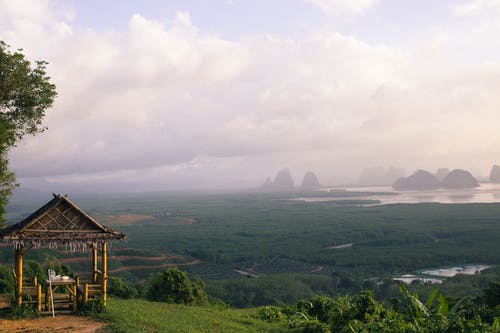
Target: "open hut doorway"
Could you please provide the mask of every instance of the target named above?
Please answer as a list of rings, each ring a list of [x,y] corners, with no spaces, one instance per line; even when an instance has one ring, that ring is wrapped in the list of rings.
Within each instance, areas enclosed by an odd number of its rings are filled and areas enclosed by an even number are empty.
[[[52,281],[52,286],[46,288],[45,297],[45,308],[49,310],[48,296],[54,293],[57,288],[64,288],[68,291],[70,303],[75,311],[78,297],[85,302],[97,295],[106,306],[107,274],[107,242],[111,240],[121,240],[125,238],[124,234],[104,226],[83,211],[72,202],[66,196],[53,194],[54,198],[27,218],[16,224],[3,228],[0,232],[0,238],[13,244],[15,252],[15,261],[14,274],[16,285],[16,304],[21,305],[27,299],[23,296],[29,295],[36,299],[37,307],[40,312],[42,305],[42,299],[41,284],[35,279],[28,285],[23,278],[23,257],[29,250],[43,247],[47,247],[51,249],[68,248],[72,251],[92,252],[91,282],[81,283],[78,278],[74,279],[63,277],[56,281]],[[101,270],[98,269],[98,251],[101,251]]]

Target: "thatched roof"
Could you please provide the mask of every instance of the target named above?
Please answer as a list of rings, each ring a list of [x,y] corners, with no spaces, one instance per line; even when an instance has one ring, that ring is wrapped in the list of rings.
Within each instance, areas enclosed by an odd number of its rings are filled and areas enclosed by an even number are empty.
[[[87,244],[93,244],[107,240],[119,240],[125,238],[125,235],[117,231],[102,225],[79,208],[65,196],[61,195],[54,195],[54,198],[34,213],[22,221],[16,224],[8,226],[0,230],[0,238],[14,243],[15,248],[47,246],[51,248],[63,246],[69,247],[73,250],[78,248],[85,249]]]

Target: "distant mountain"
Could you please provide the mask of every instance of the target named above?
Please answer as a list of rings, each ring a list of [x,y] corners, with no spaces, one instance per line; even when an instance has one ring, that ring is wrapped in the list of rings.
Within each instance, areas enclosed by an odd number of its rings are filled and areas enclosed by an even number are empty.
[[[438,168],[436,172],[436,177],[437,177],[439,181],[443,181],[443,180],[450,172],[451,171],[447,168]]]
[[[447,173],[447,169],[443,168],[438,170],[437,175],[442,176],[446,173],[446,175],[441,182],[437,176],[425,170],[419,170],[409,177],[404,177],[399,179],[393,184],[393,188],[397,190],[432,190],[441,188],[450,189],[454,189],[473,188],[479,186],[478,181],[473,177],[471,173],[465,170],[457,169]]]
[[[267,177],[267,178],[263,185],[262,184],[262,188],[267,189],[272,189],[273,185],[273,182],[272,182],[270,177]]]
[[[306,189],[316,189],[321,187],[318,177],[312,172],[310,171],[304,175],[302,183],[301,188]]]
[[[400,178],[393,183],[392,187],[397,190],[433,190],[442,187],[437,177],[433,174],[427,171],[423,170],[419,170],[410,176]]]
[[[448,174],[442,181],[442,187],[446,189],[452,189],[473,188],[479,186],[477,180],[473,177],[471,173],[465,170],[455,169]]]
[[[279,191],[283,191],[290,190],[294,189],[294,182],[289,169],[285,168],[277,172],[277,173],[273,182],[268,176],[265,182],[261,187],[266,190]]]
[[[398,179],[405,175],[405,170],[401,168],[397,168],[392,166],[388,169],[379,166],[377,167],[372,167],[363,169],[360,174],[358,181],[358,185],[369,186],[390,185],[394,183]]]
[[[273,183],[273,187],[276,189],[282,190],[286,190],[293,189],[294,187],[294,182],[291,176],[290,170],[287,168],[284,169],[279,171],[276,176]]]
[[[496,165],[493,165],[493,166],[490,173],[489,181],[491,182],[500,183],[500,166]]]

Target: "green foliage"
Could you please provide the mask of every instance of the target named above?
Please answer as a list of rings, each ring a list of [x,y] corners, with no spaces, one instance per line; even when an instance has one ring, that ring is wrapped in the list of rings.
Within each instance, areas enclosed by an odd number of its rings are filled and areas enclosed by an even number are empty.
[[[45,277],[48,269],[51,269],[55,271],[57,275],[63,275],[72,276],[71,268],[68,266],[63,264],[58,260],[50,260],[52,261],[46,263],[46,268],[42,274],[45,274]]]
[[[2,226],[4,222],[5,205],[6,206],[10,196],[15,185],[15,174],[9,170],[8,165],[8,160],[6,150],[6,148],[2,148],[1,143],[0,144],[0,226]],[[1,121],[0,124],[0,141],[1,141],[3,136],[1,131],[3,131]]]
[[[89,300],[86,304],[82,302],[80,302],[79,301],[77,314],[83,316],[94,316],[104,311],[105,309],[103,301],[99,299],[100,300]]]
[[[130,286],[122,279],[118,277],[108,277],[108,283],[107,290],[109,295],[115,296],[119,298],[126,299],[134,298],[138,296],[138,292],[136,288]]]
[[[324,323],[317,321],[313,320],[307,322],[302,325],[300,332],[303,333],[329,333],[332,331],[331,330],[330,326]]]
[[[24,265],[25,269],[24,274],[27,278],[28,277],[32,278],[36,276],[38,281],[41,283],[43,281],[47,278],[47,270],[44,270],[42,266],[39,262],[31,260],[27,260]]]
[[[10,267],[2,265],[0,265],[0,294],[10,294],[14,292],[15,284],[12,271]]]
[[[170,333],[182,332],[187,333],[216,333],[225,332],[238,333],[289,332],[281,323],[269,323],[256,318],[257,310],[253,309],[238,310],[207,306],[203,307],[151,302],[137,299],[127,300],[109,298],[106,310],[97,316],[111,323],[111,331],[119,333],[134,333],[138,332],[151,333],[161,332]]]
[[[270,322],[279,322],[284,321],[286,317],[281,308],[276,306],[265,306],[260,309],[258,313],[258,317],[263,320]]]
[[[52,106],[54,99],[56,95],[55,86],[49,82],[50,78],[46,73],[46,68],[47,62],[43,61],[37,61],[33,64],[24,57],[21,50],[10,52],[8,45],[0,40],[0,97],[1,123],[4,129],[2,139],[4,145],[12,146],[18,140],[27,134],[36,134],[44,129],[41,125],[46,109]]]
[[[257,264],[256,271],[265,275],[309,273],[321,266],[322,270],[316,274],[330,275],[334,272],[339,279],[337,287],[341,293],[359,292],[363,287],[366,279],[374,277],[386,277],[392,274],[404,274],[422,268],[469,263],[500,263],[500,256],[495,239],[500,238],[499,218],[500,204],[443,205],[437,204],[393,205],[370,207],[348,207],[327,203],[307,203],[276,200],[276,196],[270,195],[241,193],[230,195],[189,195],[183,194],[103,200],[99,202],[89,202],[88,206],[103,214],[112,214],[126,210],[136,213],[153,215],[156,219],[118,227],[128,235],[128,246],[150,252],[183,254],[201,260],[202,264],[183,268],[191,274],[212,280],[230,279],[239,277],[234,268],[239,269]],[[197,223],[184,224],[170,222],[179,217],[193,218]],[[152,270],[137,271],[131,272],[139,279],[144,279]],[[329,249],[332,245],[353,243],[352,248],[338,249]],[[166,211],[171,215],[161,214]]]
[[[201,281],[197,280],[196,280],[192,282],[192,285],[193,297],[195,301],[194,304],[200,305],[204,305],[208,303],[208,296],[206,292],[205,293],[204,285]]]
[[[156,276],[150,282],[149,294],[148,295],[150,300],[169,303],[188,304],[206,304],[208,301],[208,297],[204,291],[201,282],[191,282],[186,273],[176,268],[167,268]]]
[[[435,291],[424,305],[420,300],[417,294],[410,295],[404,286],[401,291],[403,305],[398,309],[390,309],[375,300],[373,294],[367,290],[352,296],[339,296],[335,298],[329,298],[323,296],[297,302],[294,306],[270,307],[262,308],[259,313],[259,318],[272,322],[279,318],[279,322],[283,322],[282,316],[285,316],[288,326],[301,332],[338,332],[342,333],[353,332],[376,332],[439,333],[443,332],[456,333],[482,333],[497,332],[500,324],[500,319],[496,319],[492,322],[485,321],[483,317],[484,309],[468,297],[458,302],[448,311],[448,305],[444,306],[446,299]]]
[[[292,303],[300,299],[311,297],[317,294],[325,294],[334,295],[336,291],[334,287],[335,280],[328,276],[305,274],[300,275],[296,274],[277,274],[255,278],[239,278],[223,280],[207,281],[207,291],[211,297],[219,298],[235,307],[248,307],[282,303]]]
[[[26,134],[35,134],[44,130],[41,123],[47,109],[52,106],[56,93],[55,86],[49,82],[49,78],[46,73],[46,61],[37,61],[33,64],[24,57],[20,50],[11,52],[8,45],[0,40],[0,223],[3,222],[4,207],[15,185],[15,174],[8,169],[8,150]]]
[[[38,317],[39,315],[38,311],[36,309],[35,305],[31,304],[24,303],[20,306],[16,305],[12,305],[7,311],[7,317],[10,319],[30,319]]]
[[[483,299],[486,305],[490,307],[496,307],[494,306],[500,305],[500,281],[493,281],[495,282],[490,282],[489,286],[484,291],[483,295]]]
[[[219,298],[232,306],[245,307],[284,303],[291,304],[300,299],[308,299],[317,294],[333,297],[340,294],[354,295],[364,289],[371,289],[379,300],[399,297],[399,284],[391,278],[420,269],[447,266],[457,266],[469,263],[482,263],[497,266],[471,276],[459,275],[447,279],[440,287],[441,293],[448,295],[449,309],[456,303],[453,299],[479,295],[489,282],[500,280],[500,253],[497,239],[500,239],[500,204],[441,204],[389,205],[373,207],[349,207],[326,203],[308,203],[277,200],[277,195],[252,193],[218,194],[182,194],[176,193],[93,199],[78,201],[83,208],[96,214],[113,215],[120,211],[151,215],[153,219],[116,227],[128,235],[127,251],[122,256],[137,256],[137,259],[109,259],[109,267],[144,266],[140,268],[112,273],[130,283],[148,279],[151,274],[162,270],[161,265],[200,262],[182,267],[189,275],[202,278],[211,299]],[[418,293],[424,304],[434,287],[423,283],[415,283],[407,287],[410,294]],[[37,208],[19,205],[10,207],[9,216],[25,216]],[[258,272],[259,278],[245,278],[234,270],[244,271],[251,268]],[[0,249],[0,259],[12,260],[11,249]],[[154,260],[139,263],[141,257],[166,255],[164,260]],[[88,270],[88,263],[72,264],[73,271]],[[27,258],[33,259],[43,251],[28,252]],[[354,243],[351,247],[332,249],[334,245]],[[114,254],[121,256],[121,249],[116,248]],[[197,222],[179,223],[189,219]],[[45,262],[41,256],[39,262]]]

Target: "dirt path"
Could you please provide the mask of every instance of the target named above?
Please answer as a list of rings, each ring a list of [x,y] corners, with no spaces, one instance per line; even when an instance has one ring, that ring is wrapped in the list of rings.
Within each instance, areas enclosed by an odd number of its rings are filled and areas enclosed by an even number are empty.
[[[160,261],[172,259],[177,259],[182,258],[178,255],[164,255],[152,257],[153,256],[143,256],[123,255],[117,256],[108,256],[108,260],[113,260],[122,261],[131,260],[154,261]],[[91,261],[91,257],[74,257],[70,258],[61,258],[60,260],[62,264],[79,263],[84,262]]]
[[[170,267],[185,266],[189,266],[199,264],[201,261],[197,259],[192,261],[183,263],[169,263],[155,266],[151,265],[132,265],[124,266],[108,271],[112,273],[135,270],[144,269],[150,269],[163,268]]]
[[[91,318],[71,315],[56,315],[55,319],[50,316],[48,316],[32,319],[14,320],[0,319],[0,332],[19,333],[36,333],[60,333],[67,332],[92,333],[105,332],[104,327],[106,323],[95,321],[97,320]]]
[[[49,315],[42,315],[41,317],[32,319],[10,320],[4,318],[0,318],[0,333],[53,333],[51,332],[60,333],[66,332],[83,333],[106,333],[105,329],[106,323],[98,321],[92,318],[73,315],[57,315],[57,313],[55,318]],[[4,295],[0,295],[0,308],[8,307],[10,304],[9,296]]]

